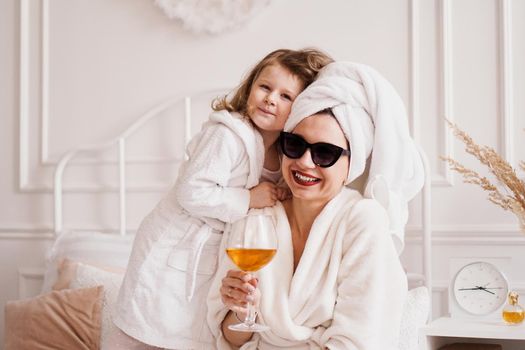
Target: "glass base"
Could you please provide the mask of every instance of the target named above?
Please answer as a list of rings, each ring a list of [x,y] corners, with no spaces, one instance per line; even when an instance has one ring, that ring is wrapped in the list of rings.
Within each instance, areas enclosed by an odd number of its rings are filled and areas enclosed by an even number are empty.
[[[228,326],[229,329],[234,331],[245,332],[262,332],[270,330],[270,327],[265,325],[255,323],[251,325],[249,325],[244,323],[241,323],[237,324]]]

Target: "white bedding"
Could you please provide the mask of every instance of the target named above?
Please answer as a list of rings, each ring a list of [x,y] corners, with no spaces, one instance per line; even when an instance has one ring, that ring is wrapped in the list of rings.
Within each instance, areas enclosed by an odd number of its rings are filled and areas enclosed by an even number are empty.
[[[49,290],[56,280],[57,272],[57,262],[63,258],[67,258],[88,263],[78,265],[77,272],[71,283],[70,288],[80,288],[103,285],[104,291],[101,349],[104,350],[104,341],[113,326],[110,322],[112,306],[115,302],[122,278],[120,274],[110,272],[94,266],[90,266],[88,262],[94,262],[99,266],[106,266],[112,268],[122,268],[126,266],[132,244],[133,237],[129,236],[124,237],[116,235],[103,234],[94,232],[69,232],[56,240],[48,256],[48,269],[45,276],[45,288]],[[418,350],[418,329],[426,323],[430,305],[428,291],[424,286],[409,290],[402,320],[399,350]]]
[[[64,259],[68,259],[79,262],[119,269],[125,269],[127,265],[131,250],[134,236],[130,235],[124,236],[94,232],[87,232],[65,231],[57,237],[46,257],[46,267],[42,289],[42,293],[51,291],[53,285],[57,279],[58,264]]]

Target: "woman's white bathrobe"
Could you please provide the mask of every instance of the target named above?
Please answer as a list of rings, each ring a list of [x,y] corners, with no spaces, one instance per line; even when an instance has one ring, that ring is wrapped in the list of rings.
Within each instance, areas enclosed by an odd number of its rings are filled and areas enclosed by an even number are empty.
[[[259,286],[261,293],[261,302],[258,320],[270,326],[270,331],[254,334],[253,339],[240,349],[337,349],[344,350],[359,349],[384,350],[397,349],[401,318],[407,291],[407,281],[396,250],[389,234],[387,214],[379,203],[371,199],[365,199],[356,191],[344,187],[341,192],[327,204],[314,222],[300,261],[294,274],[293,267],[293,249],[289,223],[283,206],[279,202],[275,207],[264,209],[271,212],[277,220],[279,241],[278,251],[272,262],[259,272]],[[231,349],[219,330],[227,311],[221,300],[219,290],[221,279],[229,269],[236,269],[223,253],[208,298],[208,323],[216,339],[218,349]],[[228,229],[223,236],[223,243],[227,239]]]
[[[187,149],[189,160],[182,164],[176,184],[167,195],[142,222],[136,236],[128,267],[119,295],[114,322],[123,332],[145,343],[169,349],[210,349],[212,337],[206,323],[206,298],[212,277],[216,270],[218,250],[225,222],[233,222],[243,217],[248,212],[250,195],[248,189],[258,184],[263,164],[264,152],[262,138],[249,122],[236,115],[222,111],[212,113],[209,120],[192,140]]]

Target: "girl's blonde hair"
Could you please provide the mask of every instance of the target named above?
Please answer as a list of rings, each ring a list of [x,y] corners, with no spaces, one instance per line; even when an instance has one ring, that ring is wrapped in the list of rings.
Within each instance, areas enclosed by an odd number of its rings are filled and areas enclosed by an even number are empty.
[[[301,50],[278,49],[270,53],[261,60],[251,71],[238,87],[230,101],[226,96],[215,99],[212,103],[212,107],[214,111],[225,110],[230,112],[234,111],[239,113],[245,115],[247,111],[247,102],[253,84],[259,76],[263,69],[277,63],[301,80],[305,88],[313,82],[316,78],[318,73],[324,66],[333,61],[331,57],[318,49],[312,48],[306,48]]]

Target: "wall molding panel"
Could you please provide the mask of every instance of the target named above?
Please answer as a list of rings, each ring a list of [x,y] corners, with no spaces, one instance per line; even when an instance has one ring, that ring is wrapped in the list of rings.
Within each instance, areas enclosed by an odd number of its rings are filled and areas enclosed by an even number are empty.
[[[440,12],[441,64],[441,80],[440,84],[441,88],[442,107],[442,113],[441,118],[446,118],[454,123],[453,94],[453,79],[452,26],[452,12],[450,0],[441,0]],[[439,144],[439,148],[446,157],[454,158],[452,139],[452,133],[444,120],[437,122],[440,128],[439,133],[441,137]],[[441,162],[440,171],[439,176],[432,180],[432,185],[438,187],[446,187],[454,185],[454,180],[452,172],[445,162]]]
[[[420,97],[419,93],[420,87],[420,73],[419,54],[420,50],[419,39],[420,41],[419,33],[420,29],[419,25],[420,21],[420,17],[419,0],[410,0],[410,12],[409,16],[410,22],[409,29],[410,27],[410,63],[410,116],[411,120],[410,124],[412,137],[413,137],[416,143],[420,143]]]
[[[0,240],[52,240],[56,238],[51,228],[35,228],[31,229],[7,228],[0,228]]]
[[[19,177],[18,182],[20,191],[27,193],[49,193],[53,191],[52,181],[54,169],[62,155],[49,155],[50,107],[49,93],[50,85],[50,6],[51,0],[20,0],[20,13],[19,20],[20,24],[19,61],[19,137]],[[126,161],[127,165],[140,164],[178,165],[183,158],[164,156],[127,156]],[[116,151],[114,156],[94,159],[76,159],[72,161],[70,167],[90,166],[118,166]],[[142,182],[138,184],[131,183],[127,189],[131,192],[154,192],[165,191],[172,183],[152,182]],[[102,186],[79,184],[66,184],[63,192],[101,192],[118,190],[116,185]],[[35,81],[39,81],[37,92],[31,87]],[[188,110],[188,101],[181,100],[181,104]],[[185,132],[191,131],[191,125],[187,125]],[[32,177],[42,179],[35,182]],[[115,151],[119,148],[115,144]],[[35,133],[34,129],[40,129]]]
[[[37,283],[42,283],[44,278],[44,269],[40,268],[18,268],[18,299],[23,299],[31,297],[37,294],[40,291],[30,287],[30,282]]]
[[[521,237],[512,236],[490,237],[472,234],[474,235],[460,235],[456,236],[436,235],[432,238],[432,245],[449,246],[464,246],[466,250],[473,245],[480,246],[493,246],[497,245],[502,246],[525,246],[525,240]],[[421,238],[412,236],[407,236],[405,240],[407,245],[412,244],[422,245]]]
[[[501,151],[505,160],[507,160],[511,165],[515,166],[514,159],[514,134],[513,136],[514,127],[513,123],[514,117],[514,96],[513,73],[513,69],[512,30],[512,17],[511,0],[500,0],[499,16],[500,30],[500,72],[501,76],[500,87],[501,108],[502,120],[502,134]]]
[[[473,245],[525,245],[525,237],[519,230],[516,225],[436,225],[432,229],[432,240],[433,244],[446,245],[464,245],[468,246]],[[0,240],[54,239],[55,237],[52,227],[42,226],[37,227],[22,227],[0,228]],[[409,226],[406,231],[405,241],[407,245],[417,245],[421,244],[421,227]],[[76,231],[92,232],[94,231],[112,234],[116,234],[120,231],[118,227],[111,227],[77,228],[72,227],[67,230]],[[128,228],[130,233],[135,231],[137,227]]]
[[[20,38],[19,53],[20,57],[19,86],[19,170],[19,188],[23,189],[27,187],[28,168],[29,140],[28,132],[29,116],[29,88],[30,84],[29,77],[29,37],[30,35],[28,26],[29,18],[29,8],[30,0],[20,0]]]
[[[50,35],[49,25],[50,21],[50,15],[49,0],[42,0],[41,19],[41,36],[42,40],[41,45],[42,54],[41,58],[42,62],[41,67],[42,70],[41,75],[41,124],[40,163],[45,166],[48,162],[49,140],[49,97],[50,61],[49,57],[50,53],[50,47],[49,43]]]
[[[48,163],[49,121],[49,41],[50,37],[49,28],[49,0],[20,0],[20,61],[19,132],[19,189],[24,192],[40,192],[50,190],[44,184],[32,182],[30,175],[36,170],[32,168],[32,162],[36,162],[37,167],[52,165]],[[38,134],[32,135],[31,129],[35,126],[41,127]],[[30,87],[38,80],[38,92],[34,92]],[[50,173],[44,173],[44,169],[37,168],[39,175],[46,175],[49,179]],[[35,145],[31,142],[36,139],[40,140]],[[38,58],[38,65],[31,60]]]

